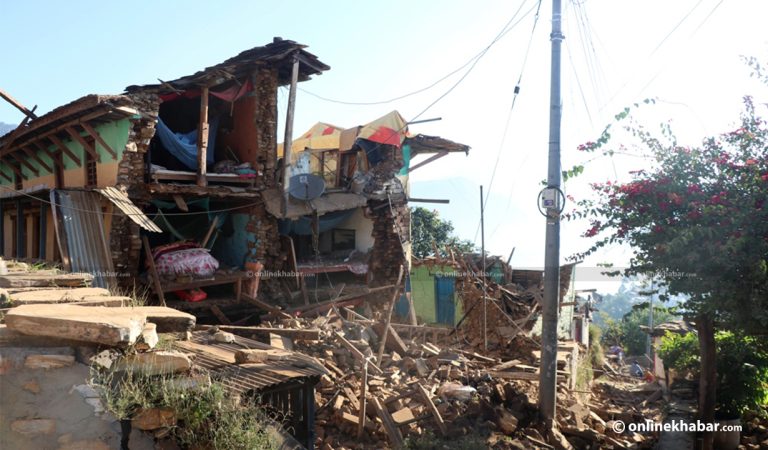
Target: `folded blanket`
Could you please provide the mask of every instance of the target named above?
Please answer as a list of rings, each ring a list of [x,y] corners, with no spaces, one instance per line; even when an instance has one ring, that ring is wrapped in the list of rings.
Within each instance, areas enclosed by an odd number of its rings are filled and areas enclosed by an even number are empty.
[[[219,262],[209,254],[209,250],[202,248],[188,248],[164,253],[155,259],[156,270],[160,276],[166,276],[191,275],[195,277],[202,278],[212,277],[219,266]]]

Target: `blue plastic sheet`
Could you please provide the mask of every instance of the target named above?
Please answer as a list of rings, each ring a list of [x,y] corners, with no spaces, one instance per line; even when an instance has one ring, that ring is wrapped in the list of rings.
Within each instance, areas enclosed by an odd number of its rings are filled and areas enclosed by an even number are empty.
[[[198,166],[197,159],[197,129],[191,131],[187,133],[177,133],[173,131],[159,118],[156,129],[162,146],[184,165],[191,170],[197,170]],[[212,150],[215,146],[216,133],[219,121],[217,117],[213,117],[209,123],[209,150],[206,155],[206,162],[209,165],[214,163],[214,155]]]
[[[312,220],[311,216],[302,216],[295,220],[282,219],[278,223],[278,230],[281,235],[295,234],[300,235],[312,235]],[[325,214],[319,217],[319,231],[324,232],[333,229],[345,221],[356,209],[337,211]]]

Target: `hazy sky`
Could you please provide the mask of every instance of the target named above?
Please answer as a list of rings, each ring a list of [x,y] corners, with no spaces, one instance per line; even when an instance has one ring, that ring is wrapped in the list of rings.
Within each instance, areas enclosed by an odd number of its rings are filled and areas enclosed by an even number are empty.
[[[28,106],[38,105],[38,114],[89,93],[118,94],[127,86],[187,75],[278,36],[303,43],[333,69],[300,86],[295,129],[298,135],[319,120],[346,127],[365,123],[396,108],[410,120],[444,94],[421,118],[442,117],[442,121],[410,127],[412,132],[439,135],[472,146],[469,156],[452,155],[413,172],[413,197],[449,198],[452,204],[437,209],[455,225],[462,238],[475,239],[479,218],[479,184],[491,191],[486,220],[487,247],[494,253],[506,255],[516,246],[514,266],[543,266],[544,221],[535,208],[536,197],[546,173],[549,104],[551,1],[544,1],[534,34],[535,0],[505,1],[270,2],[134,1],[129,3],[94,1],[62,2],[2,2],[0,86]],[[563,168],[585,159],[575,148],[584,141],[593,140],[619,110],[648,96],[660,99],[658,105],[643,110],[649,124],[670,120],[680,136],[694,144],[706,135],[724,131],[737,120],[742,95],[749,94],[768,102],[768,89],[751,78],[739,55],[757,56],[768,62],[768,37],[765,32],[768,3],[764,0],[586,0],[579,2],[564,0],[563,93]],[[620,178],[627,169],[641,168],[642,160],[623,159],[590,162],[582,178],[566,185],[569,195],[584,196],[587,182]],[[514,16],[512,28],[498,40],[467,74],[470,65],[426,91],[387,104],[347,105],[318,99],[306,91],[336,100],[367,103],[382,101],[424,88],[460,67],[488,46]],[[590,244],[581,237],[585,224],[563,224],[562,257],[584,249]],[[614,248],[584,264],[608,261],[626,263],[628,251]],[[0,122],[18,123],[23,116],[5,102],[0,103]],[[510,115],[513,90],[522,72],[521,91]],[[530,53],[523,71],[523,60],[530,41]],[[280,93],[281,107],[285,104],[286,91]],[[509,116],[506,139],[501,143]]]

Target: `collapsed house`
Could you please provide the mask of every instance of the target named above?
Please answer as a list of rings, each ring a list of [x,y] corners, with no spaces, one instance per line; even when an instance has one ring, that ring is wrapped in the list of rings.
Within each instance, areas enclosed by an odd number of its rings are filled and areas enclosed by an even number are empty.
[[[320,124],[292,142],[285,155],[278,143],[277,89],[286,85],[295,94],[296,84],[330,69],[298,43],[277,38],[271,44],[254,48],[195,74],[157,84],[128,86],[122,95],[88,95],[38,117],[31,111],[19,127],[0,138],[0,246],[4,258],[61,263],[66,270],[94,274],[94,286],[112,288],[145,285],[164,302],[166,293],[173,292],[191,302],[205,297],[199,289],[213,286],[230,299],[256,298],[260,283],[263,297],[289,304],[296,301],[308,303],[312,287],[315,302],[321,300],[317,290],[342,283],[348,292],[363,292],[367,287],[392,285],[402,264],[408,269],[410,232],[408,205],[408,173],[453,151],[467,153],[470,147],[436,137],[408,134],[408,123],[395,111],[366,125],[345,129]],[[292,127],[293,104],[289,104],[285,127]],[[427,154],[432,156],[418,164],[410,164],[413,157]]]

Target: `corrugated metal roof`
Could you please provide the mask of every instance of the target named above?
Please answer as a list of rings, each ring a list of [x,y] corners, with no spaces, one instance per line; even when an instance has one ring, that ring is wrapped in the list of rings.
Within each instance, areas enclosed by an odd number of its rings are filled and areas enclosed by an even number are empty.
[[[300,353],[294,352],[284,360],[257,364],[235,364],[235,352],[244,349],[275,349],[271,346],[257,341],[237,336],[236,343],[219,343],[212,340],[212,335],[206,331],[197,331],[192,333],[191,341],[179,341],[174,344],[181,350],[194,354],[194,363],[206,369],[220,378],[222,383],[237,392],[256,391],[281,384],[309,378],[317,378],[328,372],[321,364],[313,358]]]
[[[69,271],[88,273],[94,276],[93,285],[99,287],[112,288],[116,285],[113,262],[105,234],[103,216],[100,201],[101,197],[98,193],[90,191],[70,191],[57,189],[50,192],[56,234],[63,262]]]
[[[128,216],[131,220],[144,229],[153,232],[161,233],[163,231],[143,213],[128,197],[125,193],[113,187],[107,187],[103,189],[98,189],[99,192]]]

